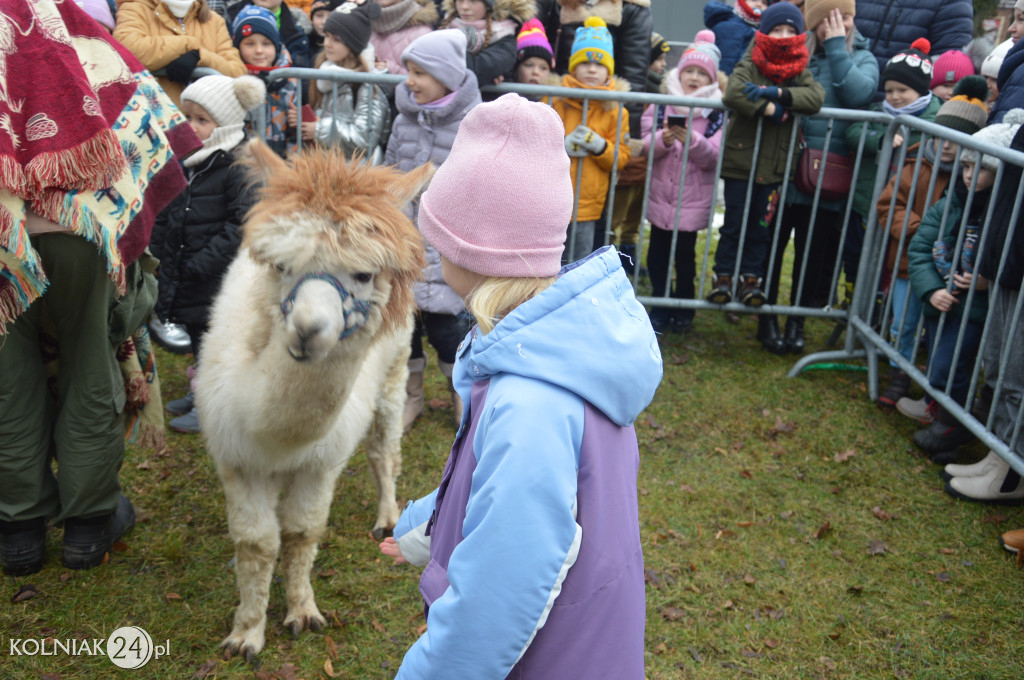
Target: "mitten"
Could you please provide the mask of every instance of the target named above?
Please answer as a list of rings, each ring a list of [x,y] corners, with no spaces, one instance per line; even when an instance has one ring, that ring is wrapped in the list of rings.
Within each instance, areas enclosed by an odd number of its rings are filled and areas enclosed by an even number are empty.
[[[565,137],[564,144],[565,149],[568,156],[578,158],[585,157],[590,155],[588,151],[578,144],[573,142],[570,135]]]
[[[465,34],[467,41],[467,52],[473,54],[477,53],[481,49],[483,41],[483,35],[475,28],[471,26],[462,26],[458,28]]]
[[[584,149],[589,153],[593,155],[599,155],[605,151],[607,143],[601,136],[589,128],[583,125],[578,125],[567,137],[568,140]]]
[[[790,118],[790,113],[782,106],[776,103],[774,112],[768,118],[777,124],[782,124]]]
[[[173,81],[185,84],[189,84],[193,70],[197,67],[200,57],[198,50],[192,50],[185,53],[166,65],[164,69],[167,77]]]
[[[781,96],[781,88],[774,86],[760,86],[749,82],[744,84],[743,91],[745,96],[751,101],[755,101],[759,98],[765,98],[771,101],[778,101]]]

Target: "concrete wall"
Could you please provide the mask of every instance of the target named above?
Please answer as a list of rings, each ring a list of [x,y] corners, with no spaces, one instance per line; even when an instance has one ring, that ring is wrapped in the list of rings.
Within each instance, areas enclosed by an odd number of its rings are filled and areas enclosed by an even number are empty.
[[[692,40],[697,31],[703,28],[703,9],[705,2],[701,0],[652,0],[651,6],[654,30],[664,36],[671,42],[688,42]]]

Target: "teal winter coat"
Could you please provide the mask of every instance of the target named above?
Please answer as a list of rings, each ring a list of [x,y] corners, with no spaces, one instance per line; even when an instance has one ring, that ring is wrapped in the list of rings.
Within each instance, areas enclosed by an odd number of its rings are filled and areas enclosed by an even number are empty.
[[[879,153],[886,134],[887,126],[879,123],[871,123],[855,122],[846,127],[845,132],[846,144],[850,154],[854,156],[857,152],[861,134],[865,124],[867,129],[860,170],[855,182],[854,212],[864,217],[866,224],[872,205],[871,200],[878,169],[877,165]],[[918,115],[922,120],[933,121],[943,101],[934,95],[928,106]],[[904,144],[908,149],[919,142],[921,136],[918,131],[911,130]],[[870,107],[870,111],[881,111],[882,107],[879,102]],[[899,149],[894,149],[892,157],[893,164],[898,160]]]
[[[821,85],[825,93],[824,107],[847,109],[862,109],[869,105],[877,90],[879,75],[877,62],[868,48],[868,41],[855,32],[851,51],[846,50],[846,38],[836,37],[825,40],[809,61],[808,67],[815,80]],[[824,149],[829,123],[829,119],[804,117],[801,121],[801,130],[807,148]],[[845,133],[849,123],[835,120],[828,150],[845,156],[850,153]],[[814,195],[801,192],[794,186],[788,194],[788,202],[811,205]],[[820,201],[819,206],[823,209],[839,212],[845,209],[846,200]]]

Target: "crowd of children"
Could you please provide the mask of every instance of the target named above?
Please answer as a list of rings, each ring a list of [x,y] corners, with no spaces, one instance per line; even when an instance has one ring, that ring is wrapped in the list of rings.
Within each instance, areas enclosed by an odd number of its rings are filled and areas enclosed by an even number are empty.
[[[574,201],[561,251],[563,264],[582,260],[611,237],[619,243],[625,269],[648,275],[653,295],[682,301],[697,297],[698,235],[712,224],[716,193],[724,204],[707,301],[758,308],[777,304],[786,247],[792,233],[797,257],[791,266],[790,303],[801,308],[852,302],[865,227],[873,217],[888,235],[880,294],[886,296],[892,347],[910,362],[926,359],[930,384],[965,406],[988,305],[984,282],[974,278],[971,248],[981,239],[997,162],[915,131],[896,133],[889,167],[878,167],[888,127],[880,123],[814,120],[821,107],[870,110],[920,118],[988,141],[1013,139],[1024,115],[1024,46],[1024,0],[1015,4],[1008,38],[975,66],[967,48],[935,54],[925,35],[881,62],[854,24],[858,5],[852,0],[735,0],[733,4],[712,0],[704,8],[705,25],[666,73],[669,42],[650,31],[646,90],[703,103],[647,105],[640,116],[615,99],[590,99],[591,94],[638,90],[615,71],[621,30],[585,9],[573,31],[547,35],[548,2],[524,0],[250,0],[225,5],[222,20],[205,0],[132,0],[117,13],[114,31],[157,75],[211,149],[184,164],[193,179],[187,195],[164,213],[153,247],[162,251],[160,314],[187,326],[194,352],[201,346],[202,315],[192,316],[177,298],[182,290],[216,288],[216,270],[194,266],[172,249],[179,238],[198,254],[208,238],[236,246],[240,214],[218,215],[202,235],[184,239],[197,223],[182,210],[206,194],[208,175],[226,168],[241,137],[238,106],[250,134],[263,121],[259,136],[284,157],[302,143],[337,146],[350,158],[407,169],[446,160],[465,116],[481,102],[480,86],[508,82],[569,88],[579,94],[530,98],[549,104],[561,121]],[[443,275],[443,256],[428,240],[423,281],[417,286],[417,325],[412,342],[406,428],[423,410],[424,335],[438,355],[439,368],[449,381],[457,422],[464,400],[452,380],[455,352],[469,319],[465,304]],[[878,403],[923,421],[915,442],[938,462],[954,463],[971,434],[929,398],[910,399],[911,379],[893,363]],[[210,66],[231,79],[247,71],[264,89],[246,117],[246,95],[235,98],[230,121],[184,89],[197,66]],[[808,149],[849,161],[859,152],[860,169],[842,195],[818,194],[798,173]],[[758,313],[757,339],[769,353],[803,353],[804,318],[791,315],[783,332],[775,315]],[[670,301],[649,309],[650,323],[659,334],[686,333],[693,327],[694,309]],[[170,403],[176,430],[199,431],[188,396]],[[338,79],[348,72],[400,74],[407,79],[396,87]],[[249,192],[220,177],[221,207],[243,208]],[[324,77],[307,81],[274,77],[274,71],[291,66],[316,66]],[[871,201],[880,174],[886,178],[878,204]],[[1024,501],[1024,483],[1002,493]],[[189,87],[213,91],[215,83],[204,78]],[[841,269],[843,287],[832,291],[833,272]],[[209,303],[204,291],[194,309]]]

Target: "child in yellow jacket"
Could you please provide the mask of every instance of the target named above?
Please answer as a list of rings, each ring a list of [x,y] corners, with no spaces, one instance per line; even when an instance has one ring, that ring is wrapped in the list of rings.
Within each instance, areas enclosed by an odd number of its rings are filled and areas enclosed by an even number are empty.
[[[602,215],[609,190],[613,165],[620,171],[630,159],[628,114],[619,102],[591,100],[587,107],[584,121],[584,100],[571,98],[555,98],[552,105],[563,121],[566,130],[565,149],[571,159],[570,171],[573,188],[577,195],[576,229],[569,233],[565,251],[566,260],[573,262],[583,258],[593,250],[595,226]],[[562,78],[561,86],[591,90],[630,91],[629,83],[614,78],[614,54],[611,36],[604,21],[592,16],[576,32],[569,64],[569,73]],[[577,185],[580,162],[583,170]]]

